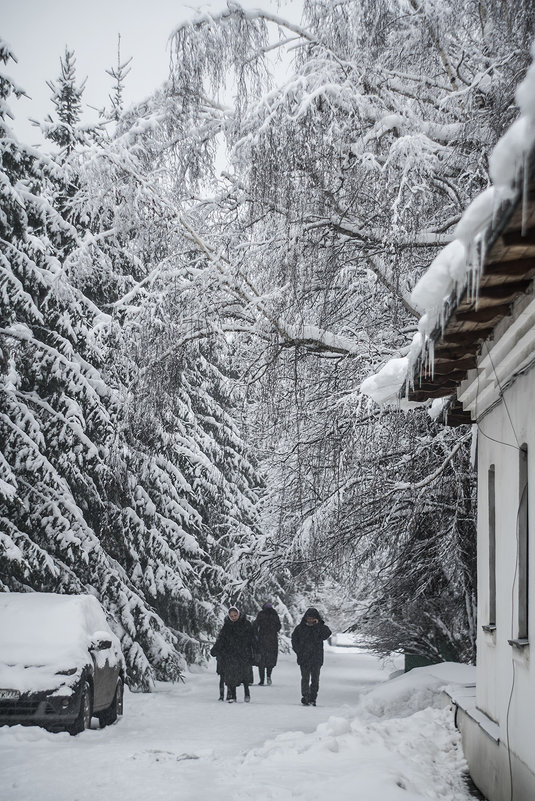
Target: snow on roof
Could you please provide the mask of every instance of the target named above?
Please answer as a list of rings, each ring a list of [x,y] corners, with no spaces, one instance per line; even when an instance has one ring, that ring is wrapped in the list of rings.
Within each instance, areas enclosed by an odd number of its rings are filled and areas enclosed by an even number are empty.
[[[379,404],[394,404],[402,407],[418,405],[400,401],[399,395],[419,356],[424,353],[431,334],[444,320],[446,305],[454,292],[459,298],[473,272],[480,268],[478,245],[482,240],[500,205],[516,195],[520,175],[525,169],[529,155],[535,147],[535,40],[531,48],[532,62],[523,81],[518,85],[515,97],[520,113],[518,119],[512,124],[493,149],[489,163],[492,185],[475,198],[465,211],[455,229],[453,241],[440,251],[426,272],[417,283],[411,295],[411,303],[421,314],[417,334],[412,343],[408,356],[390,360],[376,373],[364,379],[359,390]]]

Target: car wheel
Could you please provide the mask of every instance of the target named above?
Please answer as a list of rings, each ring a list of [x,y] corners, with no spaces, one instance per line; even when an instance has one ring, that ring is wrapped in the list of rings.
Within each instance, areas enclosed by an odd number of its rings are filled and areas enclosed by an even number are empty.
[[[82,688],[80,696],[80,708],[75,722],[67,729],[71,735],[76,735],[89,728],[90,728],[92,714],[91,691],[88,682],[84,682]]]
[[[118,678],[113,700],[110,706],[98,714],[100,725],[102,727],[113,724],[117,719],[117,718],[123,714],[123,705],[124,687],[122,679]]]

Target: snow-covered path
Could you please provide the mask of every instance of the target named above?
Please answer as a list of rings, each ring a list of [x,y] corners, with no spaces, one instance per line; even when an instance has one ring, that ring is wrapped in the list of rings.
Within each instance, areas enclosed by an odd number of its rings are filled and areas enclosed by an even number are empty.
[[[273,687],[252,687],[252,703],[244,705],[239,687],[237,705],[218,702],[218,681],[213,664],[205,671],[190,675],[183,685],[161,685],[155,694],[126,694],[124,717],[112,727],[87,731],[75,738],[31,728],[0,728],[0,795],[3,801],[92,801],[109,798],[119,801],[209,801],[286,801],[290,799],[325,799],[371,801],[411,801],[424,798],[464,800],[461,776],[463,762],[457,736],[449,722],[450,714],[432,707],[410,715],[417,695],[424,707],[441,681],[420,678],[417,688],[404,677],[386,682],[395,665],[382,665],[374,656],[353,648],[328,648],[316,708],[300,705],[299,672],[292,656],[283,655],[273,674]],[[368,707],[358,700],[364,692]]]

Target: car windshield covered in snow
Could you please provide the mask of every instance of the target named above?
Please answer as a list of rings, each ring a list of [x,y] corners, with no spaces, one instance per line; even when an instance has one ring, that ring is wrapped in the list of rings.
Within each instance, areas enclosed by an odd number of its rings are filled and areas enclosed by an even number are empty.
[[[88,727],[94,713],[102,724],[113,722],[122,711],[122,694],[124,678],[124,661],[118,639],[111,631],[100,603],[91,595],[60,595],[52,593],[1,593],[0,601],[0,723],[35,723],[51,728],[65,728],[75,733]]]

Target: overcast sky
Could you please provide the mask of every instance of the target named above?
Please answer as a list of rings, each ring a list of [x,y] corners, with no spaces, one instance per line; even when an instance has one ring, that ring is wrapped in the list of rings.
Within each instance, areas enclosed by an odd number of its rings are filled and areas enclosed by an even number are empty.
[[[10,45],[18,60],[18,64],[10,63],[7,72],[32,100],[10,98],[10,107],[16,118],[14,126],[18,136],[30,145],[40,142],[40,134],[26,119],[32,117],[41,120],[53,110],[46,80],[56,80],[60,72],[60,57],[64,54],[65,46],[75,51],[78,81],[88,78],[83,98],[85,104],[99,108],[108,105],[108,95],[112,89],[112,80],[104,71],[117,63],[117,37],[120,32],[122,61],[133,55],[130,72],[125,85],[125,105],[142,100],[167,78],[169,61],[168,38],[175,26],[194,15],[194,8],[222,8],[227,4],[216,0],[210,4],[188,0],[0,0],[0,34]],[[243,6],[273,8],[276,0],[245,0]],[[287,16],[293,0],[282,0],[281,16]]]

